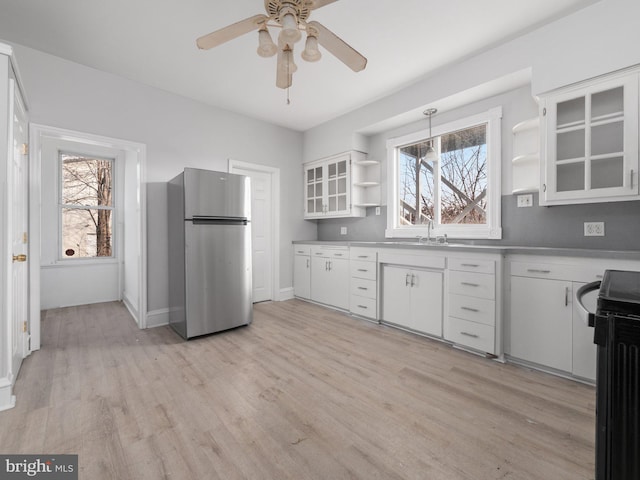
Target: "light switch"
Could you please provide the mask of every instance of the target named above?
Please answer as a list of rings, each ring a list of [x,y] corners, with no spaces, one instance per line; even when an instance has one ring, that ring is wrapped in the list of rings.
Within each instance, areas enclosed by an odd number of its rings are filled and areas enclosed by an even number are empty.
[[[340,234],[343,235],[347,235],[347,228],[348,227],[344,226],[340,228]]]

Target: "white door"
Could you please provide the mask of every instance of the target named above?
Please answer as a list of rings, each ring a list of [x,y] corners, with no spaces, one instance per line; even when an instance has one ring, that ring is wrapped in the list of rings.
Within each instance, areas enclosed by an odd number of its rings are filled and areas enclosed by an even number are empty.
[[[274,172],[268,171],[259,165],[238,164],[230,162],[230,173],[245,175],[251,178],[252,211],[251,216],[252,244],[253,298],[254,303],[273,299],[274,260],[273,256],[274,230],[277,226],[273,217],[274,207],[274,193],[272,189]]]
[[[13,133],[13,152],[11,164],[11,230],[10,234],[13,259],[11,273],[11,296],[10,294],[12,325],[12,373],[17,376],[22,360],[29,352],[28,337],[28,266],[27,261],[28,243],[28,158],[27,154],[28,136],[26,111],[19,92],[15,87],[14,81],[11,80],[14,92]]]

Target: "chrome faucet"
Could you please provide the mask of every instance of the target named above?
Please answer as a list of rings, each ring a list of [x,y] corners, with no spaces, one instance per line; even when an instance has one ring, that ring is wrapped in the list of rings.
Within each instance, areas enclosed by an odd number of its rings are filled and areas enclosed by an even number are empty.
[[[431,243],[431,234],[433,227],[434,229],[433,220],[430,219],[428,222],[427,227],[427,234],[428,232],[427,239],[427,243]]]

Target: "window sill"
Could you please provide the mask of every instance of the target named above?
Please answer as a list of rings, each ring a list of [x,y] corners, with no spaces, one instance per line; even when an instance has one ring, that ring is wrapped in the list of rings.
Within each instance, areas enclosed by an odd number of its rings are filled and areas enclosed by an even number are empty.
[[[106,259],[69,260],[62,260],[54,262],[50,264],[44,265],[46,264],[41,265],[42,270],[43,269],[53,268],[82,267],[100,266],[107,265],[116,265],[121,262],[116,258],[104,258]]]
[[[431,230],[431,238],[434,239],[439,236],[447,235],[447,239],[473,239],[498,240],[502,239],[502,229],[498,228],[492,229],[488,226],[479,227],[477,228],[465,226],[451,226],[444,228],[438,228]],[[429,233],[427,227],[406,227],[402,228],[385,229],[385,238],[413,238],[420,237],[427,238]]]

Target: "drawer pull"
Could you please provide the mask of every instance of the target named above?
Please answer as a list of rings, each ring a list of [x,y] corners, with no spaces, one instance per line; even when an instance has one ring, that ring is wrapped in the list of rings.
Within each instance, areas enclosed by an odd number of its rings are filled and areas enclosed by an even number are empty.
[[[302,250],[298,250],[297,253],[302,254],[306,253]]]
[[[461,282],[461,285],[473,287],[479,287],[480,285],[478,284],[466,282]]]
[[[462,305],[461,310],[464,310],[477,313],[480,311],[477,309],[463,306]]]
[[[361,287],[361,286],[357,288],[360,290],[365,290],[365,291],[369,289],[366,287]]]
[[[339,256],[343,256],[343,254],[341,254],[335,253],[334,256],[341,257]]]
[[[473,338],[479,338],[479,336],[475,334],[470,333],[462,331],[461,330],[461,335],[467,336]]]
[[[368,307],[363,305],[358,305],[358,307],[364,309],[368,309]]]
[[[358,258],[366,259],[370,257],[367,255],[359,255]]]
[[[367,272],[370,270],[366,269],[359,269],[356,271],[361,272]]]
[[[528,272],[532,273],[536,273],[547,274],[551,273],[551,270],[535,269],[527,269]]]
[[[472,264],[466,263],[462,263],[461,266],[468,267],[477,268],[481,265],[477,264]]]

